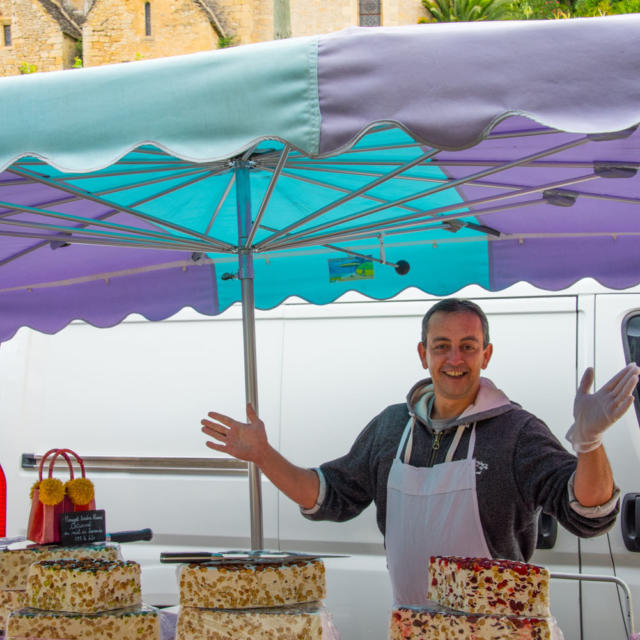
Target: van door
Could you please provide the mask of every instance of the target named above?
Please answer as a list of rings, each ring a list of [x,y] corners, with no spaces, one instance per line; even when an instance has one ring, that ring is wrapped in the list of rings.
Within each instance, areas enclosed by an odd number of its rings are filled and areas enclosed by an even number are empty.
[[[638,358],[637,350],[640,322],[640,295],[636,293],[607,294],[595,295],[595,388],[599,388],[633,357]],[[636,621],[640,614],[640,553],[629,551],[623,544],[620,516],[615,527],[607,536],[583,541],[582,548],[583,572],[616,575],[631,586]],[[640,493],[640,406],[636,392],[635,405],[605,435],[604,441],[614,474],[616,482],[620,487],[623,496],[630,493]],[[583,613],[587,630],[584,638],[624,638],[619,598],[614,586],[585,583],[583,587]],[[599,625],[598,619],[607,621],[608,625]],[[607,615],[599,614],[606,611]]]

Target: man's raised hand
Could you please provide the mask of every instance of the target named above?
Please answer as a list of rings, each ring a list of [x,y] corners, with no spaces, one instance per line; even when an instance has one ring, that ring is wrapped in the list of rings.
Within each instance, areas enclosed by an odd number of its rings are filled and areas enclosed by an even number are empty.
[[[240,422],[228,416],[214,412],[208,412],[209,419],[201,419],[202,432],[218,442],[207,441],[206,446],[210,448],[230,455],[239,459],[255,463],[259,465],[260,459],[267,449],[268,443],[264,424],[257,415],[250,403],[247,407],[247,423]]]
[[[624,414],[633,402],[633,392],[638,382],[639,368],[636,364],[631,364],[620,371],[596,392],[589,394],[594,378],[593,368],[589,368],[585,371],[577,391],[574,403],[574,417],[575,421],[566,436],[572,444],[575,451],[579,453],[586,453],[599,447],[604,433],[607,429]]]

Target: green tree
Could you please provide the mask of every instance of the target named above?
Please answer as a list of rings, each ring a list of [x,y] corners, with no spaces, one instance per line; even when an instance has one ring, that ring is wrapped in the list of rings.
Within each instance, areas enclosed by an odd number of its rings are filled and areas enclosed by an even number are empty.
[[[453,22],[509,19],[513,17],[512,0],[422,0],[423,4],[432,17],[433,21],[440,22]]]

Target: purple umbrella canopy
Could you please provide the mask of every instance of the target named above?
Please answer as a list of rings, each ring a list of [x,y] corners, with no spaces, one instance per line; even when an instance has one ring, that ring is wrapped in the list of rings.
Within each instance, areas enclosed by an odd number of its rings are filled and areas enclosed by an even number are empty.
[[[243,301],[247,398],[257,406],[252,309],[271,308],[293,294],[317,304],[329,303],[351,289],[376,299],[388,298],[411,286],[441,296],[473,283],[497,291],[522,280],[553,291],[589,276],[609,287],[622,288],[640,283],[640,178],[640,134],[635,131],[640,119],[640,14],[591,19],[435,24],[396,28],[355,28],[324,36],[276,41],[179,57],[0,79],[0,341],[9,340],[22,325],[53,334],[77,318],[101,327],[112,326],[134,311],[157,321],[188,305],[210,316]],[[252,547],[261,547],[261,534],[252,532]],[[255,473],[251,487],[260,492]]]

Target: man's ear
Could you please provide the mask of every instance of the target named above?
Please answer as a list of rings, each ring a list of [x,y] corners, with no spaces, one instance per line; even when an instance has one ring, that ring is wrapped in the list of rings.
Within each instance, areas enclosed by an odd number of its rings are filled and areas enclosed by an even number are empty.
[[[422,366],[424,369],[428,369],[427,357],[426,348],[424,344],[425,343],[419,342],[417,346],[417,348],[419,356]]]
[[[491,343],[489,343],[485,349],[484,352],[483,358],[482,369],[486,369],[488,365],[492,355],[493,347]]]

